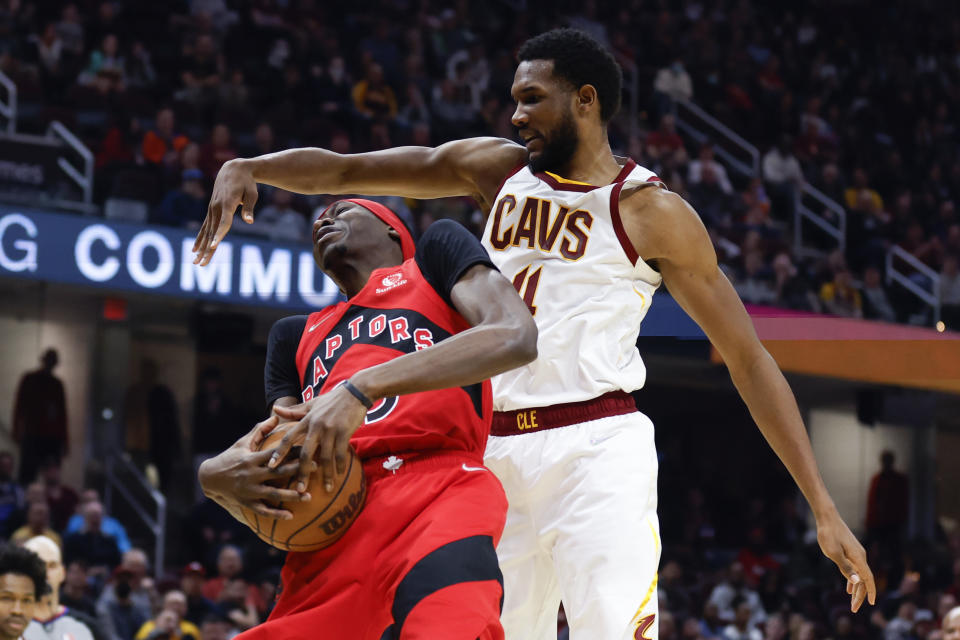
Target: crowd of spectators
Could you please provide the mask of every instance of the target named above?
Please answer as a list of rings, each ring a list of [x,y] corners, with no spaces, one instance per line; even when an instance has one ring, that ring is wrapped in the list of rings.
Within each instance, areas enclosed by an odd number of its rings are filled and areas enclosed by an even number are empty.
[[[202,220],[215,173],[228,160],[300,145],[319,145],[344,153],[408,144],[436,144],[452,138],[484,134],[514,138],[509,93],[516,47],[530,35],[563,23],[583,29],[610,47],[628,74],[638,77],[640,114],[625,112],[609,128],[614,149],[653,169],[695,205],[713,235],[723,267],[746,301],[853,317],[930,324],[930,311],[900,287],[887,288],[883,260],[888,247],[897,244],[939,274],[946,325],[959,326],[960,286],[955,259],[960,251],[960,158],[955,120],[960,94],[957,7],[927,3],[876,10],[864,3],[796,2],[786,8],[745,1],[689,0],[683,3],[528,2],[521,13],[511,4],[382,0],[356,5],[300,0],[182,0],[150,5],[130,0],[16,1],[0,12],[0,68],[17,82],[21,96],[20,130],[41,130],[52,118],[66,122],[96,153],[96,200],[146,201],[152,222],[196,228]],[[678,136],[671,112],[673,100],[694,100],[764,150],[759,179],[728,175],[709,142],[700,145]],[[846,252],[830,254],[837,242],[825,236],[818,244],[828,260],[793,255],[791,234],[795,192],[803,182],[814,186],[847,209]],[[261,221],[240,231],[280,240],[306,240],[310,216],[327,201],[264,189],[260,196]],[[440,215],[454,215],[476,229],[483,219],[470,203],[410,203],[404,214],[420,229]],[[921,273],[911,273],[916,284],[929,289],[933,283]]]

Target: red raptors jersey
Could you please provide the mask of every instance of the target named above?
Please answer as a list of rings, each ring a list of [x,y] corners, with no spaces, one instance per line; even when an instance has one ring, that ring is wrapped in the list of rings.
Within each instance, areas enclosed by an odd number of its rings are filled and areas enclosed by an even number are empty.
[[[430,346],[471,327],[454,308],[445,302],[424,277],[414,258],[397,266],[375,270],[364,288],[352,298],[309,315],[297,349],[296,360],[303,402],[326,392],[356,372]],[[351,442],[362,459],[401,452],[439,450],[460,450],[482,455],[489,432],[492,409],[490,382],[385,398],[368,410],[364,425],[352,435]]]

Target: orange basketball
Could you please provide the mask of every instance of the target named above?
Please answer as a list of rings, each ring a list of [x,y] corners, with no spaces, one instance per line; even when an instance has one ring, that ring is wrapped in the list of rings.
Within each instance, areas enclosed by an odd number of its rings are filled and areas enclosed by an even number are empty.
[[[262,540],[281,550],[288,551],[314,551],[330,546],[342,536],[356,519],[364,504],[366,493],[366,484],[362,466],[352,446],[349,449],[345,473],[334,477],[334,489],[330,494],[324,490],[322,472],[319,468],[310,477],[307,490],[312,496],[309,502],[288,502],[270,505],[274,508],[286,509],[294,515],[291,520],[276,520],[263,517],[248,509],[241,509],[245,522]],[[284,434],[282,429],[271,433],[260,446],[259,450],[269,450],[278,445]],[[293,446],[284,462],[295,460],[300,456],[300,446]],[[286,487],[293,487],[296,481],[296,476],[283,481]]]

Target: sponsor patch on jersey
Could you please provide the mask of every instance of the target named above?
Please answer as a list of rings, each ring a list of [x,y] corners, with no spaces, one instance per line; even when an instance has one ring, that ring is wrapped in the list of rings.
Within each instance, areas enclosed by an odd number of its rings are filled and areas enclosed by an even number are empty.
[[[382,278],[381,283],[382,287],[376,289],[376,294],[381,294],[407,283],[408,281],[403,277],[402,273],[393,273]]]

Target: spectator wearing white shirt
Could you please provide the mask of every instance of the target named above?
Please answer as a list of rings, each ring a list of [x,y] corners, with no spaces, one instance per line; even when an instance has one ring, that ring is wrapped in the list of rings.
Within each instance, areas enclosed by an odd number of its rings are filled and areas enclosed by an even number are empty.
[[[723,636],[724,640],[763,640],[762,634],[756,627],[751,620],[752,616],[752,610],[751,605],[746,599],[741,596],[737,596],[732,603],[735,611],[734,622],[725,628],[723,632]]]
[[[762,624],[767,617],[758,593],[745,583],[742,563],[734,562],[729,567],[727,578],[713,589],[707,602],[716,605],[719,619],[732,623],[735,619],[734,601],[739,597],[749,604],[751,614],[750,618],[752,625]]]
[[[775,147],[771,148],[764,156],[762,160],[762,170],[763,178],[772,197],[775,213],[781,212],[779,217],[792,217],[797,190],[803,185],[804,178],[800,162],[792,152],[792,137],[784,135]]]

